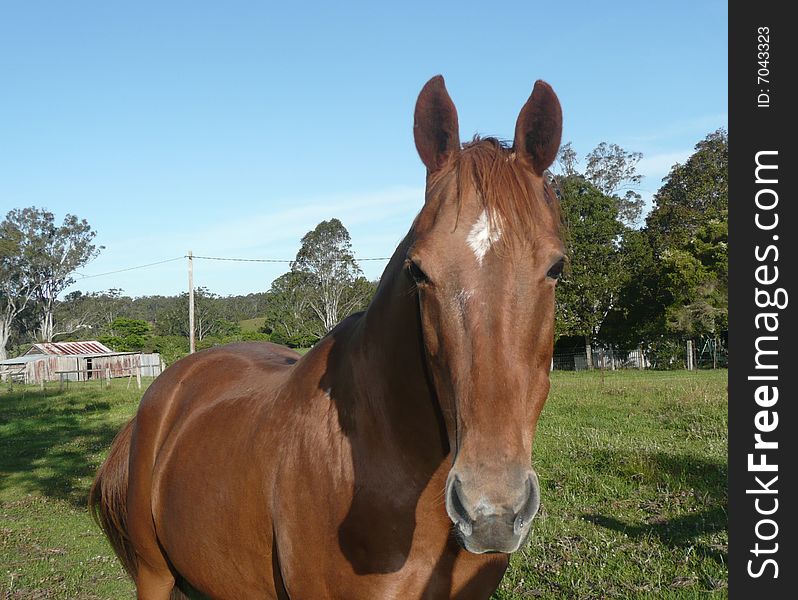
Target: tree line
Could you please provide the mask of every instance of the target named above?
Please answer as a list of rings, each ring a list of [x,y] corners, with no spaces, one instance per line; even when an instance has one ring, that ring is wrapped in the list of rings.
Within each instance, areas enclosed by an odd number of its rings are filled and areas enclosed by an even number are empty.
[[[74,273],[103,250],[90,243],[96,234],[86,222],[73,215],[66,215],[63,225],[56,227],[54,214],[33,207],[10,211],[1,225],[0,270],[0,360],[23,352],[34,342],[96,339],[117,351],[160,352],[168,364],[187,354],[189,349],[188,295],[128,297],[118,288],[92,293],[74,291],[58,297],[74,280]],[[195,333],[198,349],[235,341],[266,340],[295,347],[310,347],[348,314],[365,308],[377,286],[365,278],[352,253],[350,235],[338,218],[323,222],[303,237],[300,249],[288,272],[277,278],[268,292],[223,297],[204,287],[195,288]]]
[[[643,201],[638,189],[642,178],[636,168],[643,155],[603,142],[584,157],[584,169],[570,143],[562,146],[550,181],[559,196],[569,263],[558,286],[556,330],[557,341],[582,344],[590,362],[594,346],[615,349],[619,354],[641,348],[660,366],[670,364],[685,338],[723,340],[728,324],[728,135],[720,129],[702,139],[685,163],[674,165],[654,196],[651,212],[641,221]],[[98,339],[118,351],[158,351],[169,363],[188,352],[188,295],[130,297],[117,288],[97,293],[72,292],[60,297],[74,281],[73,275],[103,249],[93,244],[95,233],[85,220],[68,214],[59,226],[49,211],[33,208],[10,210],[0,227],[0,359],[5,358],[8,348],[19,353],[31,342],[76,339]],[[195,291],[197,348],[246,339],[268,340],[294,347],[310,347],[348,314],[366,308],[378,284],[365,278],[352,252],[350,235],[338,218],[321,222],[301,239],[301,246],[288,271],[273,281],[268,292],[222,297],[203,287]]]
[[[724,341],[728,327],[728,136],[725,130],[716,130],[700,141],[684,164],[675,164],[654,196],[653,206],[641,227],[633,226],[640,213],[638,199],[623,187],[638,182],[635,167],[640,155],[604,145],[588,157],[586,171],[578,172],[574,153],[567,144],[561,152],[561,172],[553,178],[560,194],[570,266],[557,288],[557,336],[583,338],[589,363],[593,343],[625,353],[641,347],[656,366],[665,367],[683,355],[683,339]]]

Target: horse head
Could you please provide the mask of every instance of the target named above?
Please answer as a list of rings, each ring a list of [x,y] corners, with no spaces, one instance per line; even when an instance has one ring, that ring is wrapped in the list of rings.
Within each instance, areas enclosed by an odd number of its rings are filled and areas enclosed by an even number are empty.
[[[415,108],[414,133],[416,148],[427,169],[426,201],[414,224],[406,260],[406,274],[416,287],[426,363],[445,421],[453,461],[445,487],[445,505],[463,547],[470,552],[514,552],[526,541],[540,498],[538,479],[531,463],[533,441],[537,420],[549,392],[549,376],[553,347],[555,286],[565,261],[557,200],[546,179],[546,171],[555,158],[561,138],[562,120],[560,104],[551,86],[539,80],[518,117],[512,147],[489,137],[460,145],[456,110],[441,76],[431,79],[422,89]]]

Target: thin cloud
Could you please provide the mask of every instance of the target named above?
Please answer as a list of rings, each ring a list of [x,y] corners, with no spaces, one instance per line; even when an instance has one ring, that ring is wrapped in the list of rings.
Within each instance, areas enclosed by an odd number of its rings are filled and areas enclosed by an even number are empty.
[[[299,247],[301,237],[323,220],[339,218],[352,236],[356,256],[364,257],[361,250],[377,256],[390,256],[423,203],[424,188],[395,187],[382,190],[352,194],[335,194],[325,197],[264,202],[262,207],[271,204],[275,209],[240,216],[194,231],[178,231],[165,238],[162,234],[139,235],[123,239],[100,240],[106,247],[99,257],[82,271],[86,275],[124,269],[134,264],[143,264],[184,254],[189,248],[197,255],[243,258],[293,259]],[[120,287],[133,296],[167,292],[177,285],[183,287],[185,265],[179,262],[156,267],[89,279],[78,278],[73,288],[97,290]],[[197,275],[202,278],[198,283],[224,293],[236,293],[253,285],[241,282],[240,274],[244,269],[258,283],[254,289],[267,289],[269,281],[289,268],[285,263],[239,263],[203,261],[196,265]],[[377,276],[385,264],[362,264],[370,277]]]
[[[686,136],[697,136],[695,140],[696,143],[707,134],[721,127],[728,127],[728,112],[717,113],[699,116],[671,123],[664,124],[662,127],[638,134],[628,136],[624,139],[624,143],[629,145],[667,141],[676,138],[682,138]]]
[[[638,172],[643,175],[649,188],[656,182],[656,187],[659,187],[658,183],[670,172],[671,167],[677,163],[684,163],[693,152],[693,148],[683,150],[661,153],[643,157],[637,165]]]

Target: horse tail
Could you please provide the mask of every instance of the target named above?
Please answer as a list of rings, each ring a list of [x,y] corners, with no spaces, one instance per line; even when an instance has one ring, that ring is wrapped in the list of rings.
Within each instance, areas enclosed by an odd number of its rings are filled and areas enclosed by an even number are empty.
[[[129,459],[132,431],[136,419],[132,419],[115,437],[108,456],[98,471],[89,493],[88,506],[93,518],[105,534],[128,575],[135,580],[137,569],[137,558],[127,532],[127,499]]]

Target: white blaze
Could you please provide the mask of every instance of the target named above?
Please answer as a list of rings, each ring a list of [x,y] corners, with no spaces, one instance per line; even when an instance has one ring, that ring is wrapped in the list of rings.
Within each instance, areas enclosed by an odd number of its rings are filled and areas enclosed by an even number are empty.
[[[473,251],[480,266],[486,254],[492,245],[500,239],[502,231],[497,225],[491,228],[491,221],[488,217],[487,213],[484,209],[472,227],[467,238],[467,242]]]

